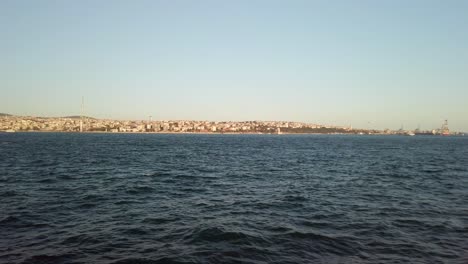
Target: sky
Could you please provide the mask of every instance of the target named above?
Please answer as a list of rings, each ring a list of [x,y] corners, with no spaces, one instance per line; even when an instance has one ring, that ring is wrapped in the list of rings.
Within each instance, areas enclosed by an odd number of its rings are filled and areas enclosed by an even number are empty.
[[[1,0],[0,8],[0,112],[20,115],[55,116],[78,115],[83,97],[86,115],[101,118],[126,119],[146,119],[151,115],[154,120],[284,120],[380,129],[418,128],[431,129],[440,127],[444,119],[448,119],[451,130],[468,131],[468,1],[394,0],[291,1],[259,0],[217,1],[170,0],[128,1],[46,1]]]

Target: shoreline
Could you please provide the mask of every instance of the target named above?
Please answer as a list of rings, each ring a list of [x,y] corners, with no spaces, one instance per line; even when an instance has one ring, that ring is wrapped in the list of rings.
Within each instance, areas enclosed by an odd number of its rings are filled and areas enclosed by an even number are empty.
[[[8,134],[23,133],[47,133],[80,134],[170,134],[193,135],[279,135],[277,136],[286,135],[345,135],[368,136],[398,136],[413,137],[408,135],[394,134],[374,133],[370,134],[348,133],[295,133],[281,132],[280,134],[276,133],[268,133],[246,132],[171,132],[167,131],[163,132],[120,132],[98,131],[85,131],[81,132],[75,131],[0,131],[0,133]],[[457,135],[440,135],[434,134],[432,135],[414,135],[417,136],[425,136],[452,137],[456,136],[457,137],[466,136],[465,134]]]

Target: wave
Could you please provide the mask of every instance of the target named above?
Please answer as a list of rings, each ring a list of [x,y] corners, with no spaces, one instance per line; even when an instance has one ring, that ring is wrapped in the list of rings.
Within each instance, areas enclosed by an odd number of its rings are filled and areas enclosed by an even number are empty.
[[[126,191],[128,194],[137,195],[151,193],[155,191],[155,189],[149,186],[135,186],[130,188]]]
[[[51,255],[41,254],[43,255],[35,255],[28,258],[21,263],[24,264],[72,264],[79,263],[72,260],[73,256],[72,254]]]
[[[195,263],[193,262],[186,262],[177,260],[173,258],[168,257],[164,257],[155,260],[143,258],[128,258],[112,262],[112,264],[184,264]]]
[[[178,220],[175,218],[159,218],[150,217],[143,219],[141,222],[145,224],[159,225],[173,222]]]
[[[20,195],[18,193],[18,192],[11,190],[7,191],[4,191],[0,193],[0,197],[12,197]]]
[[[358,242],[354,239],[345,237],[335,237],[318,233],[308,232],[293,231],[284,234],[276,235],[276,238],[286,244],[290,244],[291,243],[296,244],[296,241],[303,245],[306,244],[308,248],[309,246],[311,251],[321,254],[333,254],[338,256],[355,255],[363,255],[361,253],[363,246]]]
[[[207,228],[196,228],[191,232],[189,234],[185,235],[184,240],[190,243],[198,244],[202,243],[213,242],[228,242],[236,244],[242,244],[249,245],[263,242],[263,239],[243,232],[237,231],[229,231],[223,228],[217,227],[209,227]]]
[[[8,216],[0,220],[0,229],[5,228],[43,228],[50,227],[52,226],[46,223],[36,223],[29,221],[26,220],[22,218],[13,216]]]
[[[98,244],[102,242],[102,240],[96,238],[86,234],[78,234],[70,236],[69,236],[62,241],[61,243],[65,245],[74,246],[90,246]]]

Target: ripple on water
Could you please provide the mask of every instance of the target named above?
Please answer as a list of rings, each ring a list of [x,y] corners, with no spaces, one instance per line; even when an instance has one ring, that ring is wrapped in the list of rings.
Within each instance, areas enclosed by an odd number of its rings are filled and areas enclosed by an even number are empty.
[[[15,141],[0,147],[0,246],[0,263],[104,263],[247,263],[258,264],[275,263],[465,263],[468,235],[465,192],[468,188],[468,142],[465,138],[340,136],[286,135],[166,135],[17,133],[13,135],[0,134],[0,142]]]

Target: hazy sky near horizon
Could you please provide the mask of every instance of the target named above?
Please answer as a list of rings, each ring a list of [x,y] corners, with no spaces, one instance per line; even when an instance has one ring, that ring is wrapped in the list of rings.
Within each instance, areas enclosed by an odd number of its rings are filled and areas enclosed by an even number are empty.
[[[85,113],[98,118],[145,119],[152,115],[154,119],[243,120],[288,120],[371,128],[413,129],[420,125],[424,130],[438,127],[448,118],[450,129],[468,131],[468,1],[393,0],[381,1],[362,0],[348,1],[190,1],[45,1],[2,0],[0,6],[0,112],[23,115],[61,116],[80,114],[81,96],[85,96]]]

